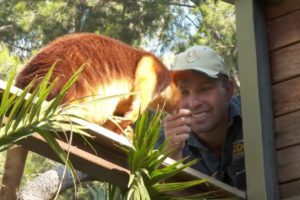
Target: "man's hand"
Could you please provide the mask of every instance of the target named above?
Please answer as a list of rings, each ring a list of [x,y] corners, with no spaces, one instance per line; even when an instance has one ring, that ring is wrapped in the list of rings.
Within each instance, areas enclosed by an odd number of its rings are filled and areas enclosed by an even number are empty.
[[[164,120],[164,129],[165,137],[166,139],[170,138],[170,141],[169,146],[166,147],[169,149],[174,149],[174,154],[170,156],[172,158],[176,160],[181,159],[182,157],[182,150],[185,144],[185,142],[189,137],[191,132],[190,123],[191,125],[191,120],[190,115],[191,117],[191,111],[187,109],[180,109],[178,113],[175,113],[171,115],[168,115]]]

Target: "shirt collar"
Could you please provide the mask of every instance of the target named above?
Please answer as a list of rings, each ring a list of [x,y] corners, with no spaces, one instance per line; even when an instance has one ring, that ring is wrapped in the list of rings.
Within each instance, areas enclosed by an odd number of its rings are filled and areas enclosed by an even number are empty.
[[[204,151],[208,151],[208,150],[202,143],[194,132],[192,132],[188,140],[187,141],[187,145]]]

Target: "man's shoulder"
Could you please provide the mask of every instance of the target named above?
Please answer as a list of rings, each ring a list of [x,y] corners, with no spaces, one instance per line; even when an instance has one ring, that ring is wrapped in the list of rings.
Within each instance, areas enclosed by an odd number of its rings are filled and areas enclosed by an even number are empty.
[[[230,103],[237,107],[241,107],[241,100],[240,95],[233,95],[230,100]]]

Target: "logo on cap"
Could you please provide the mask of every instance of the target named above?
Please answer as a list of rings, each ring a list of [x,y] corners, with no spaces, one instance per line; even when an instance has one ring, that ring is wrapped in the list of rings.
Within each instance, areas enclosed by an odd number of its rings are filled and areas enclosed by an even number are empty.
[[[187,52],[186,57],[186,62],[189,63],[194,62],[198,57],[199,59],[199,55],[197,55],[197,51],[195,50],[193,51],[191,51]]]

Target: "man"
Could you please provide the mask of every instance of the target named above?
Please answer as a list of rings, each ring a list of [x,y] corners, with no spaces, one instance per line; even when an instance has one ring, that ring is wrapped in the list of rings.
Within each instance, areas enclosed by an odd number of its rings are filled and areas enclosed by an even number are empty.
[[[180,91],[181,95],[180,108],[178,112],[167,116],[164,120],[164,132],[161,136],[159,144],[166,138],[170,138],[169,148],[174,148],[174,154],[170,157],[176,160],[188,157],[187,161],[197,159],[201,159],[192,167],[210,176],[214,177],[239,189],[245,190],[246,186],[245,179],[244,153],[242,131],[242,124],[240,108],[240,101],[238,97],[233,95],[234,84],[229,78],[229,70],[223,63],[222,59],[211,49],[205,46],[194,46],[177,55],[175,59],[175,63],[173,67],[175,81]]]

